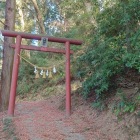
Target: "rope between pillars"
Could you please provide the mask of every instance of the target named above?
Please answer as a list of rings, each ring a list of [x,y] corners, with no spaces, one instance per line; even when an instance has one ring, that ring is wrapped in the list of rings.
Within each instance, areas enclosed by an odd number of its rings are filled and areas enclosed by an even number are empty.
[[[49,70],[53,68],[53,66],[47,67],[41,67],[37,66],[29,61],[25,58],[19,54],[17,55],[25,61],[32,66],[38,68],[36,69],[45,70]],[[56,67],[61,64],[65,63],[66,62],[61,62],[56,65],[54,66]]]

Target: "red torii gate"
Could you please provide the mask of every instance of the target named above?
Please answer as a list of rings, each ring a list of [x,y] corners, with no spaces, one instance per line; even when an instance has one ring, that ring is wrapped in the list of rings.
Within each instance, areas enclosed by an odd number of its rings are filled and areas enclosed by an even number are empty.
[[[66,54],[66,62],[65,66],[66,72],[66,109],[66,115],[69,116],[70,116],[71,110],[71,88],[70,71],[70,54],[71,54],[74,52],[70,50],[70,44],[77,45],[81,45],[82,43],[82,41],[69,39],[65,38],[58,38],[49,36],[33,34],[26,33],[22,32],[18,32],[7,30],[1,30],[1,32],[3,36],[12,37],[16,38],[16,44],[11,45],[11,47],[15,48],[14,59],[13,66],[12,77],[10,93],[9,103],[8,110],[8,114],[9,116],[13,116],[14,114],[15,105],[16,93],[17,84],[18,76],[18,72],[20,59],[19,57],[21,48],[22,49],[38,51],[49,52]],[[44,37],[48,39],[48,41],[52,42],[63,43],[65,44],[65,49],[60,49],[44,47],[38,47],[34,46],[22,45],[21,42],[22,38],[26,39],[30,39],[41,40],[42,37]]]

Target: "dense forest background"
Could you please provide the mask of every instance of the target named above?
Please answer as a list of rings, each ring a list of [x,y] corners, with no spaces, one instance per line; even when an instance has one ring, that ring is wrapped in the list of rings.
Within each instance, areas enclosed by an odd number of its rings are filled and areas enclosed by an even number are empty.
[[[79,39],[83,41],[83,46],[78,47],[74,45],[70,48],[74,50],[74,54],[71,58],[72,65],[71,70],[71,75],[73,79],[77,79],[82,82],[82,86],[77,91],[87,99],[94,96],[93,106],[102,109],[105,107],[105,99],[115,94],[119,93],[120,101],[116,103],[116,112],[118,115],[120,111],[127,112],[133,112],[139,105],[140,101],[139,86],[140,78],[139,74],[140,70],[140,19],[140,0],[67,0],[63,1],[59,0],[16,0],[15,25],[15,31],[19,31],[40,34],[45,34],[51,36]],[[19,76],[18,93],[23,99],[29,93],[35,93],[43,89],[44,83],[47,83],[47,87],[52,87],[48,90],[53,90],[53,86],[60,82],[64,81],[64,64],[63,66],[64,59],[61,55],[41,53],[37,52],[23,51],[22,54],[26,59],[36,65],[49,67],[61,63],[57,69],[60,72],[51,79],[44,79],[40,78],[34,81],[34,68],[24,61],[21,62]],[[5,25],[5,9],[6,1],[2,0],[0,2],[0,28],[3,29]],[[137,88],[136,94],[127,96],[120,90],[123,86],[128,88],[132,86]],[[40,42],[23,40],[23,44],[30,44],[39,46]],[[63,48],[60,44],[51,43],[48,45]],[[2,46],[4,43],[0,42]]]

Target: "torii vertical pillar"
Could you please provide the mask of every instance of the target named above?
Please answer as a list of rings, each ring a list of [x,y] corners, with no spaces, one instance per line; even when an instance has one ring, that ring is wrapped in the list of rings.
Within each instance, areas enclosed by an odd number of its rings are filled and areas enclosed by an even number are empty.
[[[69,116],[70,116],[71,112],[71,86],[70,71],[70,42],[66,42],[65,44],[66,54],[66,115]]]
[[[16,42],[15,47],[16,45],[15,49],[14,58],[13,66],[12,77],[11,85],[10,94],[9,105],[8,110],[8,114],[9,116],[13,116],[14,114],[15,105],[16,91],[18,76],[18,72],[20,59],[19,57],[20,51],[21,39],[22,39],[20,35],[19,34],[16,38]]]

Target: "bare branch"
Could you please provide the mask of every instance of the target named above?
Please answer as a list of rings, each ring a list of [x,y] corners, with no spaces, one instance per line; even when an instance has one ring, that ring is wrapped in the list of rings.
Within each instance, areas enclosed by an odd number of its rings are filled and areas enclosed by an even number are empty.
[[[34,6],[34,7],[36,14],[36,15],[38,22],[39,25],[41,30],[41,33],[45,34],[45,29],[43,21],[43,18],[41,13],[37,4],[37,1],[35,0],[31,0]]]
[[[0,23],[2,23],[5,27],[6,24],[2,21],[0,19]]]

